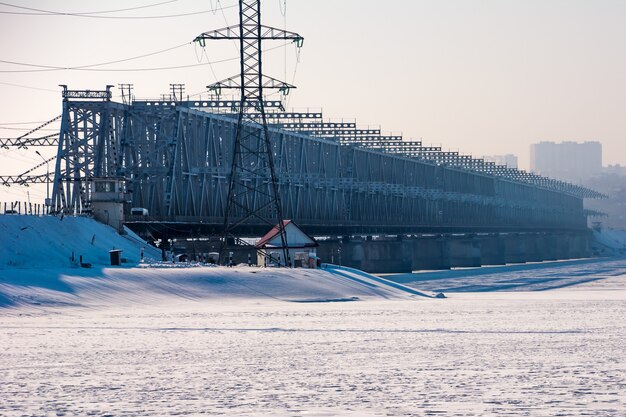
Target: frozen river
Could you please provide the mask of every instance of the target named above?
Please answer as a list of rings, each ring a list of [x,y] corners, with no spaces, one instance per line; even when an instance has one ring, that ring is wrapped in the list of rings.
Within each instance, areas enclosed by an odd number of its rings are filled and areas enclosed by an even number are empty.
[[[412,301],[372,301],[333,303],[290,303],[274,301],[226,302],[179,301],[174,305],[90,308],[0,309],[0,416],[59,416],[63,415],[160,416],[166,415],[401,416],[621,416],[626,415],[626,275],[615,274],[599,280],[552,291],[452,293],[448,299],[419,299]]]

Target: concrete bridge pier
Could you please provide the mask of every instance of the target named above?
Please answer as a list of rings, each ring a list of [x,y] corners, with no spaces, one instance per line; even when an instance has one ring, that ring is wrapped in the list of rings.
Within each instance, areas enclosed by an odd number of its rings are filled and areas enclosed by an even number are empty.
[[[556,259],[560,260],[565,259],[569,259],[571,258],[570,254],[569,241],[566,234],[560,233],[551,235],[550,236],[550,242],[554,250],[554,254]]]
[[[522,238],[520,234],[516,233],[510,233],[508,234],[502,235],[504,241],[505,251],[505,259],[506,263],[526,263],[526,239]]]
[[[412,267],[411,256],[411,243],[398,238],[398,240],[389,240],[362,242],[364,241],[353,241],[349,243],[352,248],[352,253],[362,257],[361,262],[362,269],[366,271],[375,271],[381,273],[410,272]]]
[[[320,242],[320,246],[317,251],[318,256],[325,262],[346,266],[359,269],[370,272],[385,273],[410,272],[412,267],[412,248],[411,241],[397,240],[344,239],[340,240],[332,240]]]
[[[441,235],[434,235],[430,236],[424,236],[418,237],[410,241],[410,245],[412,266],[412,270],[433,270],[450,269],[451,265],[450,252],[450,243],[449,238]]]
[[[482,262],[481,257],[481,247],[480,242],[475,235],[465,235],[463,236],[453,236],[448,239],[449,262],[451,267],[480,267]]]
[[[541,250],[540,239],[540,234],[536,233],[529,233],[521,236],[525,241],[525,247],[526,257],[525,262],[540,262],[544,260],[543,254]]]
[[[477,237],[480,242],[481,256],[481,265],[502,265],[506,264],[506,251],[505,240],[503,236],[497,233],[495,234],[484,235]]]
[[[568,236],[569,246],[570,258],[580,258],[589,257],[591,253],[590,246],[590,238],[589,234],[571,234]]]
[[[554,236],[550,234],[537,234],[536,237],[537,246],[537,250],[541,253],[544,261],[553,261],[558,259],[557,254],[556,244],[556,240]]]
[[[588,234],[582,233],[499,233],[479,235],[472,234],[460,235],[422,235],[409,238],[401,236],[395,239],[348,238],[322,241],[317,252],[323,261],[358,268],[368,272],[381,273],[400,273],[418,270],[443,270],[455,267],[479,267],[483,265],[502,265],[508,263],[540,262],[546,260],[568,259],[586,257],[590,254]]]

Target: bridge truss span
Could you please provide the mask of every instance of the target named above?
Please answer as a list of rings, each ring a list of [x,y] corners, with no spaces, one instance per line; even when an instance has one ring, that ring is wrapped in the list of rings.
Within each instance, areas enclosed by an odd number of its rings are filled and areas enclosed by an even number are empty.
[[[383,145],[368,146],[376,140],[358,141],[358,135],[381,134],[377,129],[362,129],[349,140],[351,131],[360,130],[354,123],[323,124],[320,114],[314,118],[302,118],[308,124],[305,130],[293,125],[295,119],[277,114],[268,113],[271,143],[284,218],[293,219],[309,232],[335,235],[355,233],[406,233],[445,230],[452,231],[511,230],[578,230],[586,227],[581,194],[577,189],[558,188],[529,174],[527,179],[519,170],[514,172],[470,158],[457,158],[439,148],[425,147],[420,152],[421,142],[414,142],[410,145],[398,145],[400,141],[381,135]],[[80,212],[91,205],[91,180],[101,177],[124,178],[130,207],[148,208],[150,221],[198,224],[219,232],[224,218],[237,124],[236,114],[208,112],[186,102],[156,106],[122,104],[106,100],[65,100],[61,123],[52,200],[55,211]],[[238,232],[243,235],[257,235],[265,231],[267,224],[248,224]],[[341,135],[330,135],[327,130],[345,129]],[[249,124],[243,129],[259,129],[259,125]],[[234,210],[233,219],[245,215]],[[321,129],[318,137],[311,129]],[[254,192],[246,198],[255,199]]]

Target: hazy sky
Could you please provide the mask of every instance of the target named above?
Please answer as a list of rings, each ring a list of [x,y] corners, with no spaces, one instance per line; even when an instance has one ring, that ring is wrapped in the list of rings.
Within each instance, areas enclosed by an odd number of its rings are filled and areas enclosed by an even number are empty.
[[[544,140],[600,140],[604,147],[604,164],[626,163],[626,0],[456,0],[386,0],[286,0],[286,18],[280,13],[284,0],[264,1],[264,23],[298,32],[306,38],[297,67],[295,48],[291,45],[265,54],[267,74],[292,82],[294,73],[297,89],[290,98],[292,108],[322,108],[326,117],[356,119],[362,125],[381,126],[383,130],[474,155],[514,153],[519,156],[521,168],[528,168],[529,144]],[[126,59],[179,46],[171,51],[148,57],[80,70],[60,70],[0,63],[0,137],[16,137],[35,122],[48,120],[62,112],[58,84],[67,84],[72,88],[102,89],[106,84],[133,83],[137,97],[157,97],[168,90],[170,83],[185,83],[189,94],[201,93],[215,78],[201,50],[188,43],[201,32],[237,23],[236,0],[220,0],[223,11],[160,19],[118,18],[171,15],[210,10],[218,1],[177,0],[155,7],[115,13],[91,14],[87,17],[0,13],[0,60],[56,67],[76,67]],[[151,5],[167,0],[110,0],[105,2],[68,0],[11,0],[10,4],[59,12],[86,13]],[[0,175],[19,174],[41,161],[34,148],[26,150],[0,150]],[[225,41],[208,43],[205,54],[212,62],[238,57],[235,45]],[[237,60],[212,65],[218,79],[237,74]],[[0,188],[0,201],[10,200],[24,190]],[[0,12],[37,13],[1,4]],[[42,188],[31,188],[32,196],[40,199],[45,193]],[[195,65],[187,68],[145,71],[152,68]],[[56,150],[40,148],[43,155],[53,155]]]

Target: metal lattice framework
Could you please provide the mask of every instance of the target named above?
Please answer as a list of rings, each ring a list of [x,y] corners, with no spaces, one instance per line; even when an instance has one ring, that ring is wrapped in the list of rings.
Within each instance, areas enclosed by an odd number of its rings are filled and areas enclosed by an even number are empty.
[[[262,74],[262,42],[268,40],[290,40],[301,46],[303,39],[299,34],[261,25],[260,0],[239,0],[239,25],[200,34],[195,40],[203,46],[207,40],[238,40],[240,49],[240,74],[208,86],[215,100],[183,100],[184,84],[170,84],[171,92],[156,100],[132,100],[132,85],[121,84],[123,103],[112,102],[111,85],[102,90],[70,90],[63,85],[63,114],[17,138],[0,138],[1,147],[57,146],[56,158],[49,159],[18,175],[0,177],[2,185],[49,182],[49,176],[33,172],[55,159],[55,170],[51,208],[57,212],[80,212],[91,206],[91,181],[96,178],[123,178],[131,207],[147,208],[151,216],[127,220],[170,227],[184,225],[226,235],[257,236],[278,223],[284,248],[287,244],[282,219],[291,218],[312,234],[388,233],[393,234],[438,231],[516,231],[579,230],[587,227],[582,199],[605,197],[595,191],[431,146],[424,146],[421,141],[405,140],[401,134],[384,134],[379,127],[361,127],[354,121],[324,119],[322,111],[284,111],[282,101],[266,99],[264,92],[274,88],[285,94],[294,86]],[[60,134],[35,136],[40,129],[60,119]],[[240,97],[235,99],[221,99],[222,90],[238,90]]]
[[[423,147],[419,141],[359,139],[347,140],[347,133],[337,137],[318,137],[299,128],[307,129],[309,123],[323,123],[322,128],[338,129],[336,122],[325,121],[321,112],[270,112],[268,129],[272,132],[271,151],[274,156],[283,212],[313,233],[386,233],[435,230],[534,230],[583,228],[585,223],[581,199],[603,197],[591,190],[486,162],[435,147]],[[162,102],[155,106],[139,102],[126,105],[103,99],[65,99],[58,140],[23,137],[13,139],[12,146],[48,146],[56,142],[57,153],[52,206],[55,211],[79,212],[90,205],[90,180],[99,177],[124,177],[134,207],[148,207],[152,221],[209,225],[219,232],[223,226],[237,126],[237,114],[219,114],[198,110],[197,102]],[[35,174],[36,167],[21,174],[0,178],[3,184],[45,183],[47,176]],[[268,226],[260,221],[241,227],[241,235],[262,233]],[[260,125],[246,125],[245,129],[260,131]],[[343,128],[357,130],[356,122]]]
[[[357,124],[326,121],[321,112],[268,112],[267,117],[272,134],[271,149],[275,159],[279,190],[282,196],[282,211],[312,232],[332,234],[370,232],[390,233],[440,229],[466,230],[584,228],[583,198],[597,198],[603,196],[591,190],[487,162],[454,152],[444,152],[438,147],[425,147],[418,141],[407,141],[367,132],[368,139],[360,140]],[[124,177],[134,207],[148,207],[154,221],[211,225],[218,232],[223,226],[238,114],[214,114],[195,102],[161,102],[157,105],[136,102],[126,105],[103,99],[65,99],[63,105],[60,136],[33,139],[26,135],[4,144],[17,147],[58,145],[52,205],[55,211],[79,212],[90,205],[90,180],[99,177]],[[45,183],[48,178],[35,172],[43,163],[19,175],[0,177],[3,184]],[[344,130],[342,135],[328,137],[310,132],[312,122],[322,129]],[[262,221],[241,229],[242,234],[262,233],[268,227]],[[260,125],[246,125],[245,129],[260,131]]]
[[[194,40],[204,45],[206,40],[238,40],[240,47],[240,74],[208,86],[209,90],[215,92],[219,96],[224,89],[239,90],[238,119],[236,130],[224,219],[224,237],[220,252],[221,257],[229,235],[235,235],[238,228],[248,223],[260,220],[272,225],[277,224],[282,243],[283,259],[289,265],[287,237],[284,227],[281,200],[265,109],[265,90],[276,89],[286,94],[293,86],[263,74],[262,45],[263,40],[290,40],[301,44],[303,38],[295,33],[262,25],[260,0],[239,0],[239,26],[229,27],[201,34]]]
[[[336,122],[324,119],[321,112],[268,112],[271,151],[274,160],[283,213],[313,234],[404,233],[436,231],[572,230],[586,227],[582,198],[601,196],[590,190],[489,163],[453,152],[443,152],[440,148],[423,146],[419,141],[406,141],[369,131],[363,133],[368,139],[360,140],[357,124],[349,121],[341,135],[327,137],[306,131],[313,122],[321,129],[340,130]],[[58,146],[52,204],[55,211],[79,212],[90,205],[91,179],[99,177],[124,177],[131,200],[130,206],[148,208],[151,217],[139,219],[131,216],[129,220],[172,226],[186,224],[221,233],[226,212],[235,141],[238,128],[238,113],[218,114],[203,110],[193,102],[161,102],[156,106],[138,102],[126,105],[103,99],[66,99],[64,103]],[[239,236],[257,236],[267,230],[267,223],[258,219],[239,226]],[[46,177],[30,172],[2,180],[17,183],[44,182]],[[263,128],[257,124],[246,124],[244,134],[261,134]]]

